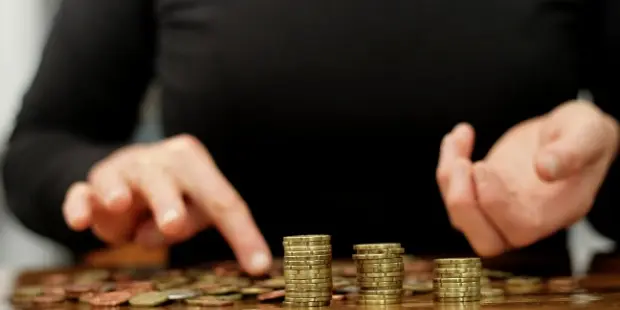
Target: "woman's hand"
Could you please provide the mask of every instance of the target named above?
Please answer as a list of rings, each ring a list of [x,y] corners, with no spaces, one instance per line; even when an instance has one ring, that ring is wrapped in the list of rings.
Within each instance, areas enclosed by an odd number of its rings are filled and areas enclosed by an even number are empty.
[[[474,144],[474,129],[466,124],[461,124],[443,138],[437,172],[437,179],[453,226],[462,231],[478,254],[485,256],[496,255],[512,248],[524,247],[573,224],[587,214],[612,162],[615,158],[618,145],[619,133],[617,121],[589,102],[575,101],[561,105],[546,115],[525,121],[512,128],[499,139],[482,161],[472,163],[470,158]]]
[[[73,230],[83,230],[91,228],[98,237],[112,245],[134,241],[147,246],[162,246],[186,240],[205,228],[215,226],[231,246],[244,269],[251,274],[260,274],[269,268],[271,256],[268,246],[253,219],[249,208],[237,192],[219,170],[206,148],[194,137],[182,135],[153,144],[130,146],[119,150],[93,167],[86,182],[74,184],[67,193],[63,208],[65,220]]]

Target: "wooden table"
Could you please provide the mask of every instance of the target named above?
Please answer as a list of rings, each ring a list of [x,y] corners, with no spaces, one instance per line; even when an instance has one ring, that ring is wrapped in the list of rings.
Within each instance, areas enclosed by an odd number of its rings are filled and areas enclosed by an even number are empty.
[[[620,269],[611,268],[615,273],[603,274],[602,266],[620,266],[620,255],[599,258],[595,263],[601,265],[593,267],[599,274],[592,274],[582,279],[578,290],[571,293],[552,293],[546,288],[536,293],[525,295],[512,295],[508,294],[501,298],[493,298],[484,300],[478,303],[458,304],[445,304],[433,302],[431,293],[417,294],[407,297],[401,305],[388,307],[372,306],[359,307],[354,301],[333,301],[331,308],[336,309],[374,308],[381,309],[440,309],[444,310],[461,309],[558,309],[620,309]],[[0,270],[0,295],[3,299],[0,305],[0,309],[22,309],[13,306],[6,300],[12,290],[13,283],[28,283],[37,277],[54,272],[66,272],[70,270],[38,271],[40,272],[19,273],[9,270]],[[218,309],[244,310],[267,309],[282,309],[281,303],[259,303],[251,301],[249,302],[240,302],[232,306]],[[33,306],[27,309],[90,309],[89,305],[80,305],[76,303],[65,303],[51,306],[37,307]],[[155,309],[210,309],[206,308],[185,307],[181,303]],[[119,309],[129,309],[129,307],[124,307]]]

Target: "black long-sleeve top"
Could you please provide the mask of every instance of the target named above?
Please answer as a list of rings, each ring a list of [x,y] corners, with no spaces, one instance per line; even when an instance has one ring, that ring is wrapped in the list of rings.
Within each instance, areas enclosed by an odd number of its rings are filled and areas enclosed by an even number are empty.
[[[479,159],[508,128],[575,97],[579,89],[590,89],[598,106],[619,118],[620,2],[615,0],[522,0],[518,1],[462,0],[231,0],[65,0],[58,13],[34,81],[25,95],[4,161],[4,180],[10,208],[26,226],[81,253],[102,245],[89,233],[70,232],[61,216],[61,204],[69,184],[84,179],[91,165],[129,142],[136,125],[140,104],[149,83],[160,84],[165,134],[192,133],[204,142],[227,177],[244,197],[276,255],[281,252],[281,236],[295,233],[331,233],[334,237],[334,255],[349,255],[354,242],[401,241],[409,252],[442,254],[471,251],[464,237],[450,227],[434,177],[440,140],[459,120],[472,123],[477,132],[474,159]],[[618,197],[611,187],[618,185],[618,167],[614,165],[588,218],[600,232],[618,241]],[[231,252],[212,230],[172,249],[172,261],[187,263],[226,256]],[[565,236],[562,232],[529,248],[535,252],[565,252]]]

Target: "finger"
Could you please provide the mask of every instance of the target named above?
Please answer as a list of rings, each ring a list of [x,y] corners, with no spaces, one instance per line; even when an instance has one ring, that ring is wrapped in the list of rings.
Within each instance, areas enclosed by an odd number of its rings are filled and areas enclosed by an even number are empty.
[[[464,234],[476,252],[482,256],[489,256],[501,254],[506,249],[506,245],[501,236],[477,206],[475,191],[472,173],[472,164],[469,160],[462,158],[457,158],[454,163],[448,191],[446,195],[446,205],[452,224]]]
[[[139,192],[152,212],[156,223],[160,231],[166,236],[171,239],[183,239],[188,237],[185,227],[189,221],[179,185],[176,182],[165,170],[151,162],[147,157],[146,159],[125,172],[133,188]]]
[[[168,146],[173,154],[180,151],[185,160],[175,160],[176,165],[176,175],[191,198],[206,214],[231,246],[240,263],[249,274],[261,274],[267,271],[271,263],[271,256],[268,246],[253,219],[248,207],[240,196],[219,170],[211,157],[199,142],[189,137],[181,137],[183,138],[170,141]]]
[[[121,213],[127,210],[132,204],[132,194],[131,189],[127,181],[122,177],[121,170],[112,164],[107,162],[103,162],[95,167],[89,174],[88,179],[89,183],[93,188],[96,195],[101,203],[112,212]]]
[[[192,236],[203,230],[209,226],[209,221],[207,221],[201,211],[194,206],[187,206],[188,214],[188,224],[183,228],[187,231],[181,236],[186,236],[176,239],[163,235],[152,217],[140,224],[136,230],[136,235],[134,242],[147,248],[158,248],[182,242],[188,239]]]
[[[130,241],[133,235],[137,220],[138,214],[133,206],[120,216],[117,212],[112,212],[95,198],[91,199],[92,211],[92,220],[93,224],[91,225],[93,233],[99,238],[109,244],[114,245],[124,244]]]
[[[540,147],[535,159],[535,167],[538,174],[543,180],[552,181],[565,178],[575,174],[582,170],[587,166],[595,162],[604,155],[615,152],[617,134],[614,127],[599,109],[592,104],[580,101],[576,101],[561,106],[551,112],[543,122],[543,126],[541,130]]]
[[[455,144],[456,156],[470,159],[472,154],[474,145],[475,133],[473,128],[470,124],[466,123],[461,123],[456,126],[452,132],[453,139]]]
[[[488,218],[504,241],[509,248],[526,246],[535,240],[542,220],[538,214],[533,212],[534,208],[522,208],[510,192],[504,182],[491,167],[482,162],[478,162],[474,166],[473,170],[479,207],[484,215]]]
[[[445,201],[445,194],[449,188],[449,183],[451,175],[452,170],[451,168],[455,158],[456,158],[456,153],[454,141],[450,133],[443,137],[440,147],[439,159],[438,164],[436,171],[436,179],[441,191],[442,195]]]
[[[62,208],[65,221],[71,229],[78,231],[82,231],[88,228],[91,223],[91,202],[92,191],[89,185],[83,182],[79,182],[72,185],[67,192]]]

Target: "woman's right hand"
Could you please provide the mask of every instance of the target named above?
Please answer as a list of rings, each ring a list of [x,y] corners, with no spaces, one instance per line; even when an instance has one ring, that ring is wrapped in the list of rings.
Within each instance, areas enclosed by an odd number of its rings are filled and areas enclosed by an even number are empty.
[[[184,241],[205,228],[215,226],[231,246],[242,267],[250,274],[260,274],[267,271],[271,263],[270,251],[252,216],[248,206],[218,168],[208,151],[196,138],[186,135],[181,135],[152,144],[137,144],[120,149],[94,166],[90,172],[87,181],[73,184],[68,191],[63,206],[64,219],[72,229],[80,231],[90,228],[101,239],[110,244],[133,242],[148,246],[162,246]]]

